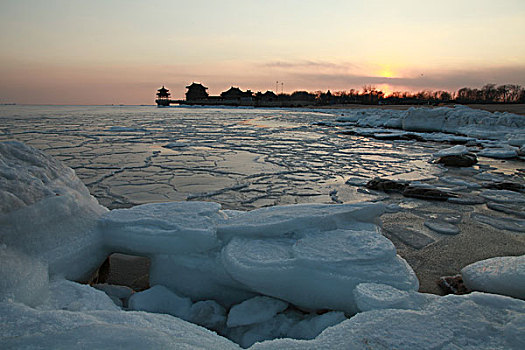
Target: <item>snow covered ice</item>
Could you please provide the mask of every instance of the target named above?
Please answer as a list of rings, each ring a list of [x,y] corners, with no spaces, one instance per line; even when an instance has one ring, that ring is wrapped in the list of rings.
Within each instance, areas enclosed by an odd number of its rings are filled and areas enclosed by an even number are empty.
[[[480,291],[511,296],[518,298],[525,299],[525,255],[513,257],[497,257],[476,262],[463,268],[461,272],[466,285],[469,289]]]
[[[469,287],[486,293],[442,297],[418,292],[418,281],[412,268],[398,255],[395,247],[382,233],[379,218],[384,215],[402,215],[407,206],[415,205],[413,200],[392,201],[388,196],[369,194],[365,198],[384,199],[385,203],[355,201],[351,204],[321,204],[280,205],[246,211],[228,210],[213,202],[184,202],[154,203],[109,211],[96,201],[71,169],[49,156],[20,142],[0,143],[0,209],[0,340],[3,348],[168,348],[237,349],[243,347],[276,349],[409,348],[523,348],[525,302],[516,298],[522,297],[522,257],[492,259],[465,268],[462,272]],[[485,168],[458,171],[441,178],[431,162],[419,165],[420,175],[437,177],[429,188],[440,188],[481,198],[502,211],[488,207],[479,212],[435,213],[416,212],[430,229],[420,234],[435,242],[452,233],[467,219],[483,221],[493,210],[492,224],[510,222],[504,215],[515,215],[523,201],[523,192],[488,188],[484,182],[501,183],[507,176],[494,174]],[[474,117],[470,111],[455,108],[453,112],[438,111],[431,127],[424,124],[423,112],[362,112],[354,121],[421,131],[452,132],[452,118],[468,138],[490,137],[502,147],[520,147],[520,120],[508,115]],[[72,281],[85,281],[112,251],[151,257],[150,288],[139,292],[116,286],[80,284]],[[407,162],[429,160],[440,148],[432,145],[426,152],[414,144],[414,149],[424,155],[388,156],[362,152],[362,165],[369,159],[381,165],[382,159],[404,176]],[[132,139],[138,134],[148,133],[148,127],[134,123],[101,131]],[[266,200],[272,196],[267,184],[248,182],[244,184],[222,184],[240,193],[262,186],[259,194]],[[306,174],[286,173],[281,158],[272,176],[254,169],[253,178],[262,181],[265,176],[302,178]],[[348,201],[344,180],[325,200]],[[199,142],[181,139],[173,149],[182,152]],[[491,130],[476,129],[469,120],[479,121],[482,126],[495,124]],[[159,153],[152,153],[149,162],[156,162]],[[113,169],[123,174],[131,168]],[[365,176],[381,171],[379,166]],[[320,145],[316,151],[325,158]],[[350,177],[363,177],[360,172]],[[365,183],[353,181],[357,187]]]

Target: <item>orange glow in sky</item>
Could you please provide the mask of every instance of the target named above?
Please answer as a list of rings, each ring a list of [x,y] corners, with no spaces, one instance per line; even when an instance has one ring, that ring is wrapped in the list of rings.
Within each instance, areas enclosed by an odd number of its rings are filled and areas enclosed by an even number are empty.
[[[275,90],[275,81],[283,82],[284,93],[299,90],[317,91],[361,89],[363,85],[371,85],[384,91],[437,89],[456,90],[464,86],[479,87],[487,83],[525,85],[525,45],[521,45],[525,40],[525,0],[486,0],[442,1],[430,11],[428,3],[405,0],[385,1],[330,0],[315,2],[296,0],[241,1],[237,0],[207,1],[168,1],[158,4],[147,1],[99,0],[86,1],[74,0],[38,1],[22,0],[0,2],[0,103],[71,104],[153,104],[155,90],[165,84],[175,98],[183,98],[186,85],[195,80],[209,87],[210,94],[218,94],[232,86],[258,91]]]

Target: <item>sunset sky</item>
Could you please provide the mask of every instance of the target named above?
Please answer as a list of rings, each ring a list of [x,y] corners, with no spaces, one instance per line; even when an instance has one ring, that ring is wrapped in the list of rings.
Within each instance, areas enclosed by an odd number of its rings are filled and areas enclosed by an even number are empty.
[[[283,82],[284,92],[299,90],[338,90],[359,89],[367,83],[385,91],[433,89],[456,90],[464,86],[479,87],[487,83],[509,83],[525,85],[525,0],[362,1],[338,0],[193,1],[84,0],[52,1],[0,0],[0,103],[69,104],[153,104],[155,89],[164,84],[176,98],[182,98],[187,84],[196,81],[208,86],[210,94],[218,94],[232,86],[258,91],[275,90],[276,81]]]

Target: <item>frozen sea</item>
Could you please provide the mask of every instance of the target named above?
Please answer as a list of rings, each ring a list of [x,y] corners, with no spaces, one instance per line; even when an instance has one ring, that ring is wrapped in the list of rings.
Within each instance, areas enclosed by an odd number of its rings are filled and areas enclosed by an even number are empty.
[[[0,339],[5,348],[203,348],[207,349],[248,347],[273,349],[464,348],[523,348],[523,317],[525,305],[521,298],[525,289],[525,239],[523,162],[525,153],[525,120],[520,116],[482,112],[463,107],[401,110],[315,110],[127,107],[5,106],[0,107],[0,141],[14,140],[23,142],[0,142],[0,325]],[[125,286],[137,273],[129,266],[125,283],[98,279],[90,286],[72,282],[92,280],[93,273],[111,253],[132,254],[123,260],[150,258],[149,273],[144,276],[152,288],[136,292]],[[478,293],[440,297],[436,281],[461,271],[467,288],[501,295]],[[406,180],[404,193],[372,191],[365,184],[373,178]],[[477,153],[479,163],[465,167],[446,167],[433,162],[440,156],[472,155]],[[89,191],[111,210],[101,206]]]
[[[368,137],[345,134],[341,128],[331,128],[313,123],[335,121],[342,113],[337,111],[319,112],[304,110],[266,109],[192,108],[183,107],[159,108],[148,106],[0,106],[0,141],[18,140],[51,154],[73,168],[99,202],[111,209],[153,202],[189,200],[208,200],[221,203],[224,208],[245,210],[280,204],[307,203],[348,203],[379,198],[375,195],[348,183],[379,177],[401,178],[411,180],[432,178],[443,171],[437,166],[428,162],[430,155],[451,145],[442,143],[374,139]],[[487,159],[485,163],[513,173],[520,164],[510,165]]]

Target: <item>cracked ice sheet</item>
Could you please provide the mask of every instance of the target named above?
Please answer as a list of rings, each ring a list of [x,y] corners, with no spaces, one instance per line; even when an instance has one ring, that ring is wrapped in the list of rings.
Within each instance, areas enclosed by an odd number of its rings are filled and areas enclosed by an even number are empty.
[[[427,163],[428,156],[444,147],[436,143],[404,142],[370,139],[366,137],[340,134],[337,130],[311,124],[320,121],[333,121],[337,117],[332,114],[303,110],[269,109],[177,108],[158,109],[153,107],[63,107],[6,106],[0,109],[1,131],[0,140],[19,140],[43,149],[75,169],[78,175],[102,204],[110,208],[126,207],[152,202],[194,199],[216,201],[231,209],[250,209],[279,204],[304,203],[351,203],[361,200],[382,199],[374,194],[357,192],[358,187],[343,184],[350,177],[359,175],[371,178],[378,176],[399,179],[421,180],[439,176],[442,170],[437,165]],[[490,163],[496,168],[507,165],[511,172],[517,165]],[[171,143],[182,147],[164,148]]]

